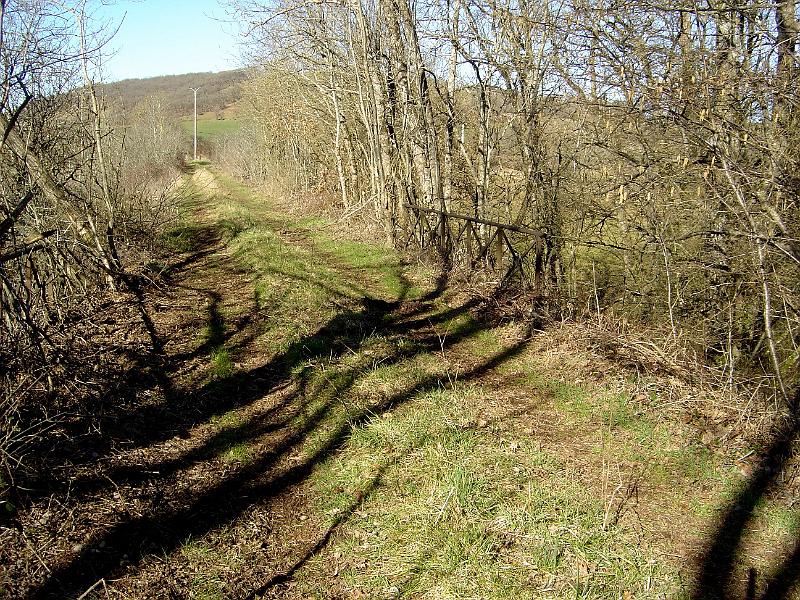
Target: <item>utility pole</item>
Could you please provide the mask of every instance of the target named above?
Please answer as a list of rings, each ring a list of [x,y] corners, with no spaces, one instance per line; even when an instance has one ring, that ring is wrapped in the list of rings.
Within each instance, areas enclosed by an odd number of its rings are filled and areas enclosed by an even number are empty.
[[[188,88],[194,92],[194,150],[193,154],[195,162],[197,159],[197,92],[199,91],[200,87],[196,88]]]

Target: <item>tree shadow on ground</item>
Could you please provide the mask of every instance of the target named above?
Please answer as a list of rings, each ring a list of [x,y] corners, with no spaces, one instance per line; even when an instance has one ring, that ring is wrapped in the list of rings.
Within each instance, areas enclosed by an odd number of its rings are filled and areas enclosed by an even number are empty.
[[[126,347],[125,340],[111,340],[105,352],[123,357],[127,366],[121,368],[112,364],[73,364],[66,368],[74,370],[76,380],[92,380],[95,392],[93,396],[65,406],[63,421],[57,422],[58,436],[43,436],[27,441],[27,458],[36,468],[37,473],[24,475],[25,494],[16,494],[18,506],[23,506],[39,498],[64,489],[69,483],[60,480],[57,475],[64,467],[89,466],[103,460],[116,446],[128,444],[143,437],[145,431],[158,431],[158,424],[175,422],[175,429],[162,429],[160,435],[171,436],[186,433],[186,424],[181,422],[181,411],[170,410],[170,401],[180,396],[168,374],[175,369],[175,359],[165,354],[164,347],[168,340],[158,332],[147,302],[148,292],[153,292],[153,281],[142,277],[125,276],[124,285],[131,293],[128,304],[140,322],[149,345],[132,348]],[[178,288],[171,278],[222,248],[219,236],[214,226],[196,226],[190,228],[185,244],[187,252],[175,263],[164,270],[159,288]],[[208,292],[210,342],[216,343],[221,334],[218,307],[220,297]],[[142,395],[159,388],[166,401],[160,405],[141,402]],[[210,343],[200,346],[192,355],[207,353]],[[118,315],[104,316],[108,322],[117,323]],[[144,440],[145,445],[154,440]]]
[[[159,491],[146,515],[124,517],[91,537],[74,557],[55,565],[43,585],[29,592],[32,597],[75,597],[95,582],[126,571],[121,563],[136,565],[148,556],[171,552],[186,541],[232,521],[253,505],[265,503],[307,478],[318,464],[340,449],[354,428],[360,426],[373,414],[399,406],[424,391],[442,387],[441,377],[431,376],[410,384],[406,389],[352,414],[337,414],[343,396],[366,374],[375,369],[376,359],[369,356],[338,369],[325,385],[312,384],[310,364],[322,360],[333,366],[342,357],[357,353],[368,339],[373,335],[412,336],[414,343],[405,349],[397,347],[380,358],[380,365],[397,364],[425,353],[440,352],[490,327],[471,320],[447,335],[446,341],[430,329],[432,324],[450,320],[475,308],[473,301],[423,318],[446,287],[446,276],[439,277],[434,288],[419,300],[403,302],[411,285],[400,271],[396,277],[404,283],[397,300],[390,302],[366,296],[360,299],[360,307],[338,313],[315,332],[295,342],[263,366],[204,383],[198,390],[182,392],[175,389],[168,375],[179,366],[163,353],[164,343],[141,302],[155,350],[154,356],[144,355],[128,372],[130,398],[110,420],[121,428],[106,427],[98,441],[108,448],[121,444],[147,448],[226,411],[246,407],[269,394],[281,393],[280,399],[269,408],[250,416],[245,422],[221,428],[201,444],[182,452],[180,456],[113,468],[99,476],[71,479],[68,490],[72,498],[103,493],[119,485],[155,484],[150,487]],[[233,441],[242,444],[256,441],[268,434],[275,436],[251,461],[218,480],[206,482],[202,488],[166,493],[177,473],[214,458]],[[459,375],[460,382],[475,378],[523,350],[524,341]],[[203,351],[225,339],[218,308],[219,298],[212,298],[207,313],[209,335]],[[162,388],[163,400],[158,404],[136,405],[136,392],[154,384]],[[307,456],[286,466],[288,456],[304,452]],[[337,522],[312,553],[322,548]],[[142,379],[145,368],[152,374]]]
[[[438,375],[426,378],[358,412],[339,419],[331,432],[319,427],[335,413],[340,400],[374,365],[374,358],[340,369],[325,390],[311,384],[311,372],[302,366],[324,358],[332,364],[347,354],[359,351],[368,337],[376,333],[414,338],[414,347],[381,357],[382,365],[398,364],[419,355],[449,348],[488,327],[471,321],[442,339],[431,328],[475,309],[475,300],[429,315],[448,282],[443,274],[432,291],[415,301],[404,301],[409,286],[406,281],[398,301],[388,302],[364,295],[358,308],[343,310],[311,334],[300,339],[261,367],[208,382],[193,392],[176,391],[169,376],[181,363],[228,340],[219,311],[219,298],[211,295],[207,315],[209,338],[193,352],[166,357],[163,353],[164,339],[156,330],[141,296],[139,303],[156,352],[142,353],[122,381],[131,396],[112,417],[121,428],[107,427],[98,442],[109,448],[118,443],[148,448],[224,411],[245,407],[266,395],[281,392],[280,400],[242,423],[221,428],[202,443],[173,458],[113,468],[101,476],[70,481],[72,497],[107,491],[112,485],[153,483],[164,489],[179,472],[214,458],[233,440],[244,444],[275,433],[274,443],[264,449],[255,460],[197,491],[172,494],[163,505],[154,499],[152,511],[142,516],[125,518],[93,536],[76,556],[55,566],[42,586],[30,592],[32,597],[75,597],[99,580],[125,573],[124,560],[135,566],[149,556],[170,553],[188,539],[197,537],[234,520],[250,507],[270,501],[294,485],[306,480],[320,463],[338,451],[352,431],[373,415],[402,405],[420,394],[443,385]],[[727,504],[701,556],[692,600],[775,600],[793,597],[800,577],[800,539],[776,567],[762,577],[752,569],[745,585],[737,581],[742,543],[754,521],[759,503],[776,489],[800,435],[797,418],[779,426],[759,465]],[[252,598],[284,583],[326,545],[336,530],[354,513],[392,463],[385,461],[366,487],[362,499],[353,502],[301,556],[257,586],[243,589],[242,594]],[[467,383],[519,353],[525,348],[525,340],[493,356],[458,378]],[[155,385],[163,389],[162,403],[137,406],[136,391]],[[176,275],[213,252],[213,248],[200,248],[181,261],[171,274]],[[299,461],[284,466],[287,460],[320,434],[324,439]],[[256,324],[256,315],[245,315],[236,330]],[[324,283],[285,273],[321,287]]]
[[[698,564],[698,574],[691,600],[781,600],[796,597],[800,575],[800,537],[788,554],[780,558],[773,571],[761,577],[755,568],[749,568],[746,577],[746,582],[736,581],[738,573],[743,575],[741,563],[747,559],[740,553],[744,538],[752,528],[759,504],[779,489],[784,470],[794,455],[800,435],[800,420],[795,409],[793,416],[776,425],[771,442],[762,454],[757,466],[747,480],[743,482],[723,510],[713,533],[707,542]],[[796,395],[793,406],[800,406],[800,390]]]
[[[333,427],[328,424],[324,433],[315,429],[339,405],[343,394],[349,390],[369,365],[359,365],[347,369],[337,381],[334,390],[327,390],[328,397],[303,418],[303,425],[286,433],[278,444],[262,453],[260,457],[237,471],[212,483],[202,493],[179,494],[154,514],[123,521],[94,536],[73,560],[53,571],[45,584],[33,593],[34,597],[62,597],[77,594],[99,579],[117,574],[122,557],[134,565],[150,554],[171,552],[187,539],[194,538],[235,519],[251,506],[269,501],[290,487],[306,479],[318,465],[344,444],[353,430],[366,422],[372,415],[396,408],[424,392],[441,388],[442,382],[439,376],[429,376],[401,391],[352,414],[343,415]],[[528,341],[522,341],[497,354],[458,377],[460,381],[467,382],[512,358],[524,349]],[[298,462],[287,468],[276,468],[280,460],[297,451],[315,434],[322,434],[323,440],[314,442],[314,449]],[[448,337],[448,346],[464,340],[486,327],[470,323]],[[441,343],[434,334],[421,341],[423,348],[412,354],[394,357],[397,361],[423,352],[439,350]],[[203,445],[212,448],[216,440],[210,439]],[[152,470],[160,470],[162,465],[149,465]]]
[[[260,368],[207,382],[198,389],[180,391],[171,377],[188,361],[204,356],[238,335],[237,343],[227,348],[234,354],[264,332],[265,319],[255,307],[237,319],[232,328],[227,329],[220,309],[221,295],[215,290],[185,284],[181,281],[187,271],[203,259],[223,248],[219,232],[214,226],[192,227],[186,243],[189,253],[165,270],[163,293],[170,304],[187,291],[206,299],[205,319],[198,318],[195,334],[203,337],[203,342],[187,352],[167,353],[165,348],[171,341],[167,333],[157,331],[147,300],[147,290],[140,281],[130,281],[134,304],[152,347],[125,352],[130,366],[124,371],[108,371],[102,374],[106,384],[99,388],[94,403],[83,406],[64,424],[57,445],[42,437],[39,445],[29,448],[29,455],[37,456],[38,473],[25,481],[27,491],[17,504],[21,506],[70,487],[73,499],[109,487],[108,475],[114,477],[114,472],[106,473],[91,484],[92,476],[81,475],[67,480],[59,476],[64,465],[70,467],[99,465],[119,449],[146,448],[178,436],[185,439],[194,425],[206,422],[215,415],[248,405],[254,400],[285,386],[297,364],[323,354],[332,359],[359,346],[361,340],[381,325],[384,314],[398,306],[411,286],[399,270],[396,275],[403,283],[399,299],[391,304],[366,296],[360,299],[360,310],[344,310],[312,334],[301,339]],[[321,288],[334,299],[353,300],[322,281],[276,270],[275,274]],[[159,389],[160,400],[141,401]]]
[[[312,545],[287,567],[275,573],[254,589],[247,591],[243,588],[238,595],[249,600],[253,600],[290,581],[298,571],[327,546],[336,531],[352,517],[356,512],[368,499],[378,486],[389,468],[403,458],[408,456],[413,449],[411,446],[403,450],[399,455],[383,462],[370,478],[368,482],[359,489],[359,493],[349,505],[335,516],[332,522]]]

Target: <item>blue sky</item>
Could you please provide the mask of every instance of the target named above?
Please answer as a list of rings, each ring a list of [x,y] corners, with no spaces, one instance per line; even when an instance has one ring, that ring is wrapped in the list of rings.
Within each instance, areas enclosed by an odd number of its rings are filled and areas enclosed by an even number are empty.
[[[112,6],[102,6],[96,2],[94,16],[97,23],[108,23],[108,29],[112,31],[121,23],[120,30],[106,48],[103,68],[104,80],[109,81],[130,78],[232,69],[241,66],[238,56],[238,41],[236,25],[227,21],[225,10],[218,0],[119,0]]]

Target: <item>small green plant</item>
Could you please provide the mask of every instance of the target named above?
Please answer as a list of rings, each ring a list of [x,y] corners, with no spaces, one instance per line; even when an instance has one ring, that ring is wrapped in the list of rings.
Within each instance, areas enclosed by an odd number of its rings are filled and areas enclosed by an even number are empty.
[[[235,462],[244,464],[249,463],[252,459],[252,454],[247,444],[243,443],[237,443],[227,448],[225,451],[220,453],[220,457],[227,462]]]
[[[221,414],[215,415],[210,419],[210,423],[220,429],[237,427],[242,424],[242,419],[235,409]]]
[[[185,225],[185,224],[168,230],[160,235],[159,239],[166,248],[175,253],[186,253],[196,250],[203,233],[202,227],[193,225]]]
[[[211,352],[211,364],[213,377],[217,379],[225,379],[231,376],[234,372],[234,368],[230,353],[225,347],[218,347]]]

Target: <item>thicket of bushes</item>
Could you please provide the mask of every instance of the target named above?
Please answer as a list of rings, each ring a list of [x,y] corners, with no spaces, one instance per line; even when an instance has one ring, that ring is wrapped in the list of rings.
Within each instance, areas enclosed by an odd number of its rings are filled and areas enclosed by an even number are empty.
[[[0,284],[0,503],[11,508],[11,493],[17,480],[37,457],[27,455],[54,431],[62,420],[82,413],[77,404],[89,390],[78,375],[103,364],[103,349],[86,333],[95,320],[114,321],[113,295],[129,294],[137,281],[132,274],[161,231],[175,218],[176,209],[166,192],[179,173],[179,151],[185,139],[176,124],[166,122],[157,98],[144,99],[135,109],[120,113],[107,103],[91,81],[94,53],[86,49],[102,46],[82,11],[85,3],[71,5],[44,1],[0,3],[0,62],[3,66],[0,83]]]
[[[722,7],[699,0],[676,5],[567,1],[556,8],[549,3],[401,2],[311,5],[292,3],[230,2],[249,26],[253,51],[264,50],[263,71],[244,87],[251,122],[244,135],[226,142],[244,176],[259,179],[277,174],[300,187],[323,193],[344,215],[370,215],[383,237],[397,244],[409,237],[409,203],[538,228],[546,237],[544,252],[529,255],[544,284],[542,298],[561,315],[608,313],[662,330],[665,340],[680,340],[708,361],[728,384],[751,380],[789,405],[798,388],[800,345],[800,110],[797,85],[799,32],[796,1],[784,0],[768,6],[749,3]],[[451,249],[451,263],[465,257],[458,247]]]

